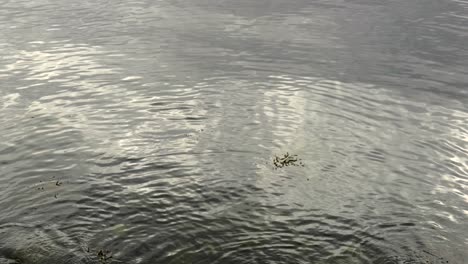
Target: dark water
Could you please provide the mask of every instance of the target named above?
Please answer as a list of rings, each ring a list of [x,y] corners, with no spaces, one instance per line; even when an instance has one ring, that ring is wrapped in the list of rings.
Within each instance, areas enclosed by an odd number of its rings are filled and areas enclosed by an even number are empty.
[[[96,251],[104,248],[113,252],[112,263],[301,263],[468,263],[468,0],[369,1],[244,0],[140,1],[2,0],[0,6],[0,263],[67,263],[97,263]],[[306,167],[290,167],[274,170],[273,157],[287,152],[299,155]]]

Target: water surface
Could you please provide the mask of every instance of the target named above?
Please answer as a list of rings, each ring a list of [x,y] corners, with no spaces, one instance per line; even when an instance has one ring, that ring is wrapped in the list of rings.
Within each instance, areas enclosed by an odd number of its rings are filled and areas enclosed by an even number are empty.
[[[237,1],[102,1],[37,0],[39,1],[0,1],[0,236],[0,263],[11,263],[8,259],[22,259],[24,263],[98,263],[95,252],[103,248],[112,251],[114,263],[468,263],[468,48],[468,2],[464,0],[368,1],[243,0]],[[287,152],[299,155],[306,166],[274,169],[272,158]]]

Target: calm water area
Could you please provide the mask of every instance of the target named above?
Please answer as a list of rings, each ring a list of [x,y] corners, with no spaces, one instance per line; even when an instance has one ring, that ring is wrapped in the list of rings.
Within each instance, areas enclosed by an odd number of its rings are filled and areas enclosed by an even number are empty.
[[[300,264],[464,264],[468,263],[468,0],[127,0],[0,0],[0,263],[35,264]],[[296,155],[304,165],[275,168],[273,160],[286,154]]]

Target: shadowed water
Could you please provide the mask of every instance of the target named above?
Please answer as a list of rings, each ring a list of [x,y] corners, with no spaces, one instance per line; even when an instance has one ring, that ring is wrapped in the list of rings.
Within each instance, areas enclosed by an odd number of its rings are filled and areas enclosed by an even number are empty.
[[[40,0],[36,1],[0,1],[0,263],[99,263],[96,252],[104,248],[113,252],[111,263],[301,263],[433,263],[468,263],[468,254],[468,47],[468,2],[463,0],[413,1],[307,1],[303,0],[237,1],[101,1]],[[297,155],[305,165],[274,169],[272,158],[287,152]]]

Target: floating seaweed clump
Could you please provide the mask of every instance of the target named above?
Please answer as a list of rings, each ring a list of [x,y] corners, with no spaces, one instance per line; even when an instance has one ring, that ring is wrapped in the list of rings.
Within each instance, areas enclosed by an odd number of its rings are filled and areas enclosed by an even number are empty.
[[[99,250],[97,253],[97,255],[99,259],[99,263],[102,264],[107,264],[111,262],[109,262],[112,258],[111,252],[107,250]]]
[[[277,168],[281,168],[289,166],[304,166],[301,159],[299,159],[297,155],[290,155],[288,152],[282,156],[275,156],[273,159],[273,164],[277,170]]]
[[[96,252],[96,256],[99,264],[109,264],[111,263],[111,259],[113,259],[112,252],[108,250],[102,249],[100,249],[100,250]],[[87,246],[86,253],[91,253],[91,249],[88,247]]]

